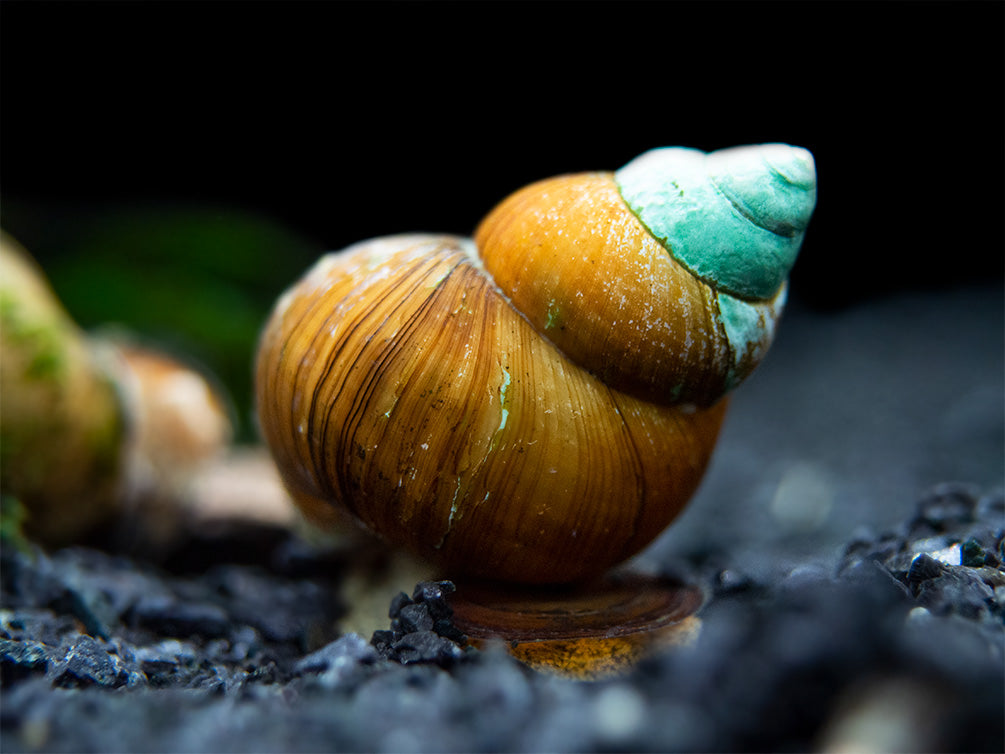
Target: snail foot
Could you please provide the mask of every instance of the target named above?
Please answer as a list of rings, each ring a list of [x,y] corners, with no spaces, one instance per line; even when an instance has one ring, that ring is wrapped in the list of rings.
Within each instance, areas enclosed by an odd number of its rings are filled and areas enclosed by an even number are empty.
[[[475,582],[457,583],[455,592],[448,597],[454,625],[468,637],[469,643],[479,649],[501,643],[515,658],[538,670],[581,679],[598,679],[626,672],[655,651],[669,646],[689,644],[697,637],[702,622],[695,614],[702,604],[702,594],[698,587],[671,580],[635,574],[608,575],[588,584],[542,587]]]

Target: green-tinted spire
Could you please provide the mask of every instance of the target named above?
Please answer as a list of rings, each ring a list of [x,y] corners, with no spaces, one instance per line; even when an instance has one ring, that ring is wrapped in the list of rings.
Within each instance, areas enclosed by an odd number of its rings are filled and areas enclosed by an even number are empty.
[[[767,299],[773,297],[793,266],[816,200],[816,180],[813,156],[807,150],[782,144],[767,144],[722,150],[706,154],[690,148],[667,148],[654,150],[640,156],[615,173],[621,193],[629,207],[676,258],[698,276],[714,284],[716,288],[744,299]]]

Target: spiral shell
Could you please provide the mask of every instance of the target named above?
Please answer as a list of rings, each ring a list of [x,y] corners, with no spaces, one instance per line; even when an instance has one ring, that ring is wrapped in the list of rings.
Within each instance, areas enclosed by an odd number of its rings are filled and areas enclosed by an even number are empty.
[[[172,524],[187,516],[188,488],[193,472],[229,443],[231,434],[230,414],[222,394],[203,372],[158,349],[138,346],[121,336],[87,334],[70,318],[35,259],[14,240],[0,232],[0,390],[4,402],[0,419],[0,492],[24,505],[26,534],[48,546],[63,546],[120,526],[129,532],[130,545],[141,539],[162,542]]]
[[[678,242],[656,234],[674,199],[648,191],[649,169],[633,163],[618,172],[565,176],[531,185],[508,198],[485,219],[472,240],[450,236],[408,235],[366,241],[324,258],[279,301],[261,340],[256,371],[259,422],[287,486],[310,517],[330,521],[333,503],[385,538],[442,564],[449,574],[528,582],[566,582],[594,576],[641,550],[672,521],[697,487],[714,447],[727,402],[721,397],[755,367],[767,346],[785,297],[785,270],[757,286],[718,285],[714,261],[695,273],[695,261],[677,253]],[[746,149],[739,164],[759,163],[761,175],[791,188],[801,179],[798,217],[773,223],[784,232],[806,222],[813,203],[812,160],[805,150],[774,146]],[[752,197],[714,206],[694,223],[719,222],[714,213],[755,204],[765,217],[748,209],[744,222],[763,233],[772,208]],[[666,177],[666,150],[639,159],[656,162],[666,184],[702,183],[686,171]],[[718,164],[715,152],[696,162]],[[764,180],[743,184],[762,192]]]

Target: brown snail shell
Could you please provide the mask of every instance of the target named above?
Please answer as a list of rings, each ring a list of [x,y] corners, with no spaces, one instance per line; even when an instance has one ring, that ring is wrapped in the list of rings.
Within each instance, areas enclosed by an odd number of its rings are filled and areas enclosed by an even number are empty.
[[[583,174],[534,184],[503,202],[480,226],[473,241],[452,236],[406,235],[368,241],[325,257],[279,301],[261,339],[256,373],[259,422],[286,484],[309,518],[331,522],[335,505],[390,542],[441,564],[450,577],[472,576],[519,582],[554,583],[587,579],[636,554],[672,521],[696,489],[713,450],[726,407],[723,394],[753,368],[766,347],[785,294],[783,282],[765,300],[739,304],[761,323],[756,335],[736,343],[720,309],[721,293],[680,264],[621,197],[614,174]]]

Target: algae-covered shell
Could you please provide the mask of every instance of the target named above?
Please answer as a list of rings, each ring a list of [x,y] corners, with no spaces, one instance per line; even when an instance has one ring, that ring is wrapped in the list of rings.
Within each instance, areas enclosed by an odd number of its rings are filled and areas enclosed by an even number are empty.
[[[51,544],[67,544],[110,517],[118,506],[128,424],[124,403],[114,377],[114,356],[105,349],[94,349],[60,304],[35,261],[10,237],[0,234],[0,393],[3,403],[0,419],[0,479],[4,493],[20,500],[28,510],[27,530],[34,536]]]
[[[61,546],[78,541],[128,516],[137,519],[128,525],[131,538],[163,539],[167,522],[180,520],[185,514],[186,486],[193,471],[230,442],[230,414],[220,391],[198,370],[159,349],[132,344],[123,339],[85,333],[63,308],[38,264],[15,241],[0,233],[0,398],[0,483],[3,495],[19,502],[25,514],[24,529],[29,536],[46,545]]]

